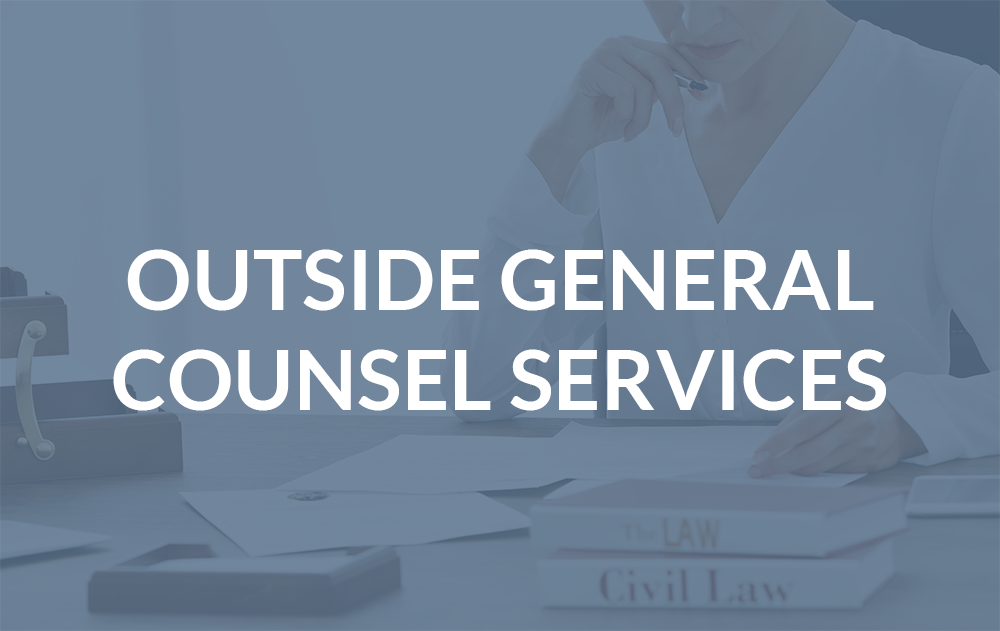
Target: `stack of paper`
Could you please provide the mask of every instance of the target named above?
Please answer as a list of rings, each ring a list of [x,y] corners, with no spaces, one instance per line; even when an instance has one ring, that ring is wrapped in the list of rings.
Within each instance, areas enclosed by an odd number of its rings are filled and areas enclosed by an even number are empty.
[[[591,427],[571,423],[553,438],[403,435],[280,486],[277,490],[189,493],[182,495],[204,516],[252,556],[256,556],[348,546],[417,544],[528,527],[529,517],[476,492],[533,488],[568,479],[577,480],[560,488],[553,496],[563,496],[619,479],[680,479],[765,485],[841,486],[861,476],[832,474],[807,478],[787,474],[757,481],[746,476],[751,452],[772,432],[770,427],[749,426],[675,427]]]
[[[752,452],[773,430],[762,426],[663,427],[591,427],[572,422],[552,439],[472,436],[399,436],[381,445],[301,477],[279,487],[288,490],[363,491],[394,493],[430,494],[534,488],[566,479],[614,481],[627,478],[656,479],[679,477],[709,481],[772,485],[817,486],[841,486],[861,476],[833,474],[808,478],[788,474],[757,481],[746,476]]]

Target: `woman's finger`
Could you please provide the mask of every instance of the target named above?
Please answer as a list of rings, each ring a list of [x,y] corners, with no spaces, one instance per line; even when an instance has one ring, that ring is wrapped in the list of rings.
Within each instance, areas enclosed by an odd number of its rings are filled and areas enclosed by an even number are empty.
[[[835,424],[842,416],[842,411],[807,411],[789,415],[756,450],[752,458],[752,463],[758,465],[773,459],[788,450],[822,433]]]
[[[797,416],[804,412],[803,405],[799,402],[795,402],[793,405],[789,407],[785,417],[776,427],[776,429],[784,427],[795,421]]]
[[[606,67],[595,61],[588,61],[586,71],[583,75],[583,84],[579,87],[582,95],[592,98],[598,98],[605,95],[612,99],[612,113],[618,118],[628,120],[633,116],[635,95],[632,84],[623,77],[613,72]]]
[[[632,84],[634,93],[634,108],[631,121],[627,124],[624,130],[624,137],[626,141],[632,140],[647,128],[652,115],[653,106],[657,99],[654,87],[650,81],[638,70],[625,61],[620,55],[612,51],[607,51],[596,56],[596,60],[608,69],[622,77]]]
[[[684,107],[679,88],[673,73],[673,69],[666,60],[630,45],[621,38],[605,41],[599,49],[598,60],[614,70],[619,71],[608,57],[617,57],[644,77],[652,86],[663,107],[668,124],[675,137],[681,134]]]
[[[832,454],[841,447],[856,440],[857,436],[857,428],[850,422],[835,422],[823,431],[804,441],[798,443],[780,455],[758,463],[751,467],[748,473],[751,477],[764,477],[798,470],[818,463]]]
[[[673,74],[674,70],[667,61],[638,48],[626,46],[622,52],[624,60],[639,71],[651,82],[662,105],[669,126],[675,137],[680,135],[683,130],[684,103],[676,79]]]
[[[705,83],[705,79],[698,71],[677,49],[666,43],[646,40],[631,36],[622,36],[620,39],[634,47],[660,57],[669,62],[672,69],[690,79]]]
[[[809,465],[792,471],[796,475],[810,476],[833,470],[851,461],[856,454],[858,448],[855,440],[841,445],[835,449],[829,454],[823,458]]]

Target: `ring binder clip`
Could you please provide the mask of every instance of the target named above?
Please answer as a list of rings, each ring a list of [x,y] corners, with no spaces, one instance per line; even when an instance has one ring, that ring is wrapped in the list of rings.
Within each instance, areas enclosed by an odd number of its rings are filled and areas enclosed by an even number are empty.
[[[25,327],[22,334],[17,356],[15,392],[17,406],[24,437],[17,440],[18,447],[30,446],[35,457],[40,460],[48,460],[54,455],[55,447],[52,442],[43,438],[40,431],[35,412],[31,379],[32,362],[36,343],[46,336],[46,326],[41,321],[31,320]]]

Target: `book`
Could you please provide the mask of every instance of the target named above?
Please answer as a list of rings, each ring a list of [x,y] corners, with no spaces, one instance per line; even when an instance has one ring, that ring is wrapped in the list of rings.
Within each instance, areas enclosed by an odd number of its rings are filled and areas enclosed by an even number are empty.
[[[623,552],[562,550],[538,561],[538,573],[542,605],[549,607],[685,608],[785,609],[841,609],[860,608],[894,573],[892,539],[886,538],[827,558],[724,556],[655,552]]]
[[[641,551],[822,557],[906,529],[902,489],[875,487],[808,488],[652,480],[624,480],[562,498],[539,502],[532,507],[531,541],[538,547],[554,549]]]

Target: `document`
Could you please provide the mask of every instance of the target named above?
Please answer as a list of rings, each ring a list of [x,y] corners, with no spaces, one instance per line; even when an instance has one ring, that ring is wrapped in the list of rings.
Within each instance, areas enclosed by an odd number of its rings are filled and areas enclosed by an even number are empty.
[[[0,525],[0,559],[8,559],[31,555],[77,548],[106,541],[112,538],[105,535],[7,520],[1,520]]]
[[[773,430],[767,426],[617,427],[591,427],[572,422],[553,438],[524,438],[477,436],[403,435],[278,487],[282,490],[313,491],[356,491],[416,494],[436,494],[535,488],[567,479],[610,481],[632,478],[659,479],[693,475],[702,481],[821,486],[841,486],[861,476],[819,476],[807,479],[789,474],[756,481],[745,475],[753,451]]]
[[[788,473],[757,479],[751,478],[746,475],[747,466],[672,477],[668,479],[698,482],[705,482],[767,486],[785,486],[834,488],[844,486],[864,476],[866,474],[852,474],[824,473],[813,476],[799,476]],[[612,480],[585,480],[579,479],[571,481],[545,496],[545,499],[556,499],[608,484]]]
[[[799,476],[789,473],[756,480],[747,475],[753,451],[774,429],[766,426],[652,427],[597,427],[585,426],[574,422],[569,424],[553,439],[558,445],[557,452],[568,473],[587,474],[565,476],[576,479],[549,494],[545,499],[562,497],[620,479],[679,479],[693,481],[773,486],[842,487],[860,478],[865,474],[840,474],[826,473],[813,476]]]
[[[802,476],[791,473],[785,473],[757,479],[749,477],[746,472],[752,464],[746,459],[739,466],[681,476],[675,476],[671,479],[701,482],[731,483],[765,486],[786,486],[835,488],[847,485],[865,476],[865,474],[833,473],[822,473],[811,476]]]
[[[632,478],[657,479],[730,468],[749,460],[754,450],[774,429],[768,426],[618,427],[591,427],[572,422],[553,438],[554,443],[553,458],[558,463],[564,478],[606,480],[616,480]]]
[[[249,490],[251,491],[181,492],[182,496],[203,516],[252,557],[344,547],[383,545],[415,545],[472,535],[492,533],[529,527],[529,516],[478,493],[459,493],[436,495],[410,495],[375,493],[290,492],[286,490]]]
[[[557,482],[567,477],[551,458],[552,439],[508,437],[428,435],[401,435],[373,448],[340,461],[278,487],[284,490],[363,491],[400,493],[433,494],[533,488]]]

